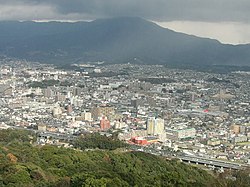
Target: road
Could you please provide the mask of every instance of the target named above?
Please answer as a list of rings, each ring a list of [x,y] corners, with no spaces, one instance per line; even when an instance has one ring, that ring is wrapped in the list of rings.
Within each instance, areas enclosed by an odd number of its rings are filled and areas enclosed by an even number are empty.
[[[134,145],[133,144],[130,148],[133,150],[138,151],[140,151],[153,154],[167,157],[176,158],[184,162],[199,164],[201,164],[207,166],[219,168],[230,169],[238,170],[243,169],[250,166],[246,164],[242,164],[225,161],[221,160],[213,159],[203,157],[184,155],[180,155],[180,154],[169,151],[163,150],[159,150],[154,148],[142,147]]]

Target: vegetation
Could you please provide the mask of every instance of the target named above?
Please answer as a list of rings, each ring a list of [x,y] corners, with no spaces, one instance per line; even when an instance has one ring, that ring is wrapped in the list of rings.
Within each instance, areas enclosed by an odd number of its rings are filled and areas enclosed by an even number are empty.
[[[126,144],[115,137],[113,136],[109,137],[100,135],[99,133],[93,133],[91,134],[87,134],[78,138],[78,139],[73,142],[75,148],[79,148],[83,150],[88,149],[97,149],[95,148],[101,149],[114,150],[118,148],[126,147]]]
[[[0,145],[12,144],[11,143],[13,142],[26,143],[36,139],[36,135],[32,131],[22,130],[16,130],[9,129],[5,130],[0,130]]]
[[[38,87],[41,88],[46,88],[50,86],[58,85],[59,84],[59,80],[54,80],[50,79],[52,80],[44,80],[40,82],[36,81],[30,83],[29,86],[29,87],[38,88]]]
[[[56,85],[57,86],[71,86],[72,84],[68,81],[62,81],[62,82],[58,80],[54,80],[52,79],[50,80],[44,80],[40,82],[36,81],[29,83],[29,87],[36,88],[45,88]]]
[[[69,186],[78,187],[82,186],[105,187],[122,186],[120,187],[133,186],[201,186],[239,186],[245,186],[249,180],[249,175],[239,173],[236,181],[231,180],[227,182],[223,180],[218,181],[215,176],[209,174],[205,171],[173,160],[169,161],[161,157],[141,152],[125,152],[104,150],[86,151],[80,151],[47,145],[40,147],[29,144],[32,133],[25,131],[4,130],[0,132],[0,186],[16,186],[21,187],[44,186],[61,186],[65,187]]]

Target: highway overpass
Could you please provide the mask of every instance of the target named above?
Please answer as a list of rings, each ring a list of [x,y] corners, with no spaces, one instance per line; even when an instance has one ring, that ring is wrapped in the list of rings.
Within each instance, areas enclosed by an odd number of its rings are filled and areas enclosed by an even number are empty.
[[[225,169],[232,169],[237,170],[242,169],[250,166],[245,164],[236,163],[220,160],[207,158],[194,156],[177,156],[181,161],[190,163],[201,164],[210,167]]]

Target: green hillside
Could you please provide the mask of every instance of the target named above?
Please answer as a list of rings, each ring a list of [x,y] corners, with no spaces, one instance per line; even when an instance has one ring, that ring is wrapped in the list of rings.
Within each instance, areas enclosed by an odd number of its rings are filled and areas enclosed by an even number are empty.
[[[227,181],[221,180],[219,183],[216,177],[209,174],[205,171],[182,163],[178,161],[169,161],[164,158],[140,152],[124,152],[116,150],[111,151],[107,150],[83,151],[56,147],[47,145],[41,147],[30,144],[30,140],[35,140],[34,134],[24,131],[2,130],[0,133],[0,186],[23,186],[27,187],[38,186],[63,186],[61,187],[74,186],[76,187],[83,186],[103,187],[108,186],[112,187],[117,186],[136,186],[140,187],[145,186],[202,186],[225,186]],[[236,186],[236,181],[231,181],[229,186]],[[246,182],[247,178],[244,178],[242,185]]]

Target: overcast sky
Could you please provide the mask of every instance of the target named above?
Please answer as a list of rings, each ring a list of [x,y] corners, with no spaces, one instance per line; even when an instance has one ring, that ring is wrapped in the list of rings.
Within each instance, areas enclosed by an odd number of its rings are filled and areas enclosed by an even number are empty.
[[[235,44],[240,43],[250,43],[250,0],[0,0],[0,19],[3,20],[91,20],[101,18],[123,16],[135,16],[154,21],[163,26],[179,31],[200,36],[215,38],[224,43],[231,43]]]

